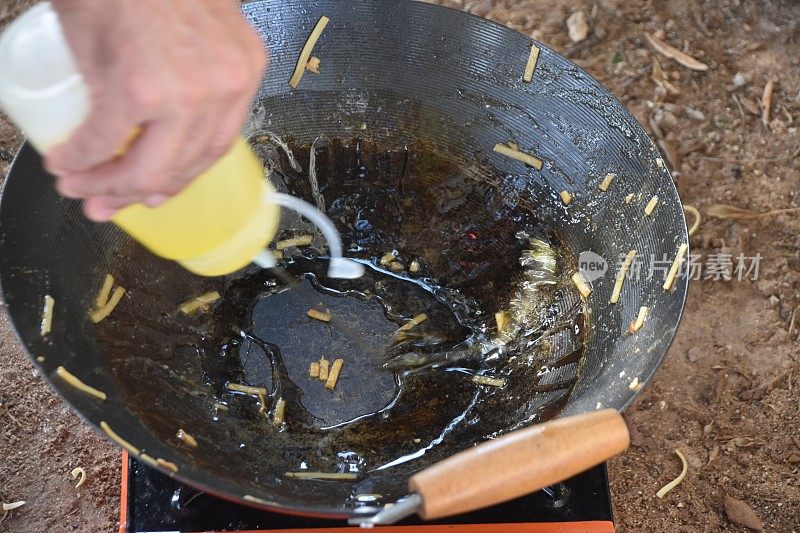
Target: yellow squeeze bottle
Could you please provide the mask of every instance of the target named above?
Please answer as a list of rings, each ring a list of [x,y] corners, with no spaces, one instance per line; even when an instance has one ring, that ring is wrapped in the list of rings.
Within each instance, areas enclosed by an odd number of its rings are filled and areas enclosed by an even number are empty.
[[[225,275],[254,262],[265,267],[275,266],[275,260],[265,248],[277,232],[281,207],[291,208],[316,224],[328,241],[330,261],[328,273],[330,277],[353,278],[363,275],[363,266],[343,258],[340,237],[330,220],[309,204],[291,196],[277,193],[264,175],[260,161],[244,139],[238,138],[227,154],[180,193],[159,207],[151,208],[141,205],[128,206],[113,217],[113,222],[157,255],[177,261],[193,273],[208,276]],[[25,132],[29,142],[42,154],[64,141],[88,118],[91,105],[89,92],[67,43],[57,14],[49,2],[43,2],[30,9],[10,24],[0,37],[0,103],[13,121]]]
[[[267,193],[275,191],[265,178],[261,163],[244,139],[239,138],[228,153],[179,194],[157,208],[151,208],[138,204],[123,209],[113,217],[113,222],[157,255],[177,261],[193,273],[208,276],[224,275],[242,268],[258,256],[277,233],[281,206],[265,200]]]

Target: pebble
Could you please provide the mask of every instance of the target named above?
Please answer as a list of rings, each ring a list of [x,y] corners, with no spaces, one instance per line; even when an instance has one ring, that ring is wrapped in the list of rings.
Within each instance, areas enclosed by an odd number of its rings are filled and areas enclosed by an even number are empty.
[[[780,300],[777,296],[773,295],[769,297],[769,302],[772,307],[773,307],[777,306],[780,302]]]
[[[574,43],[578,43],[586,39],[589,33],[589,27],[585,15],[582,11],[578,11],[569,16],[566,23],[570,40]]]
[[[686,354],[687,358],[690,362],[694,362],[698,361],[701,355],[701,351],[700,348],[696,347],[691,347],[687,352]]]
[[[493,0],[483,0],[478,2],[477,2],[471,7],[470,12],[477,16],[484,17],[494,8],[494,4]]]
[[[732,79],[733,84],[736,88],[740,88],[746,85],[747,84],[747,80],[745,76],[742,72],[738,72],[733,78],[733,81]]]
[[[691,118],[700,122],[704,121],[706,117],[702,111],[693,108],[687,107],[686,110],[686,114]]]

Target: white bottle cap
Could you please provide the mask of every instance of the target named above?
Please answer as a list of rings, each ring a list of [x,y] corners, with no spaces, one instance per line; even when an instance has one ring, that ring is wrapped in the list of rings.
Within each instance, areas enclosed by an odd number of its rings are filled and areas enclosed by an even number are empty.
[[[43,2],[30,9],[12,23],[0,37],[0,103],[10,117],[26,134],[28,138],[40,152],[44,153],[53,146],[64,141],[86,120],[90,107],[89,94],[65,38],[57,15],[49,2]]]

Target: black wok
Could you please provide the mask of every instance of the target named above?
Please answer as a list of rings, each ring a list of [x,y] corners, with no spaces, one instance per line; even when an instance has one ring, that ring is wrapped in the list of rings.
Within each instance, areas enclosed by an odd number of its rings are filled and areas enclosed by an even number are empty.
[[[379,250],[397,249],[404,258],[421,257],[428,277],[460,290],[492,315],[508,301],[519,266],[515,235],[526,223],[547,227],[571,258],[589,250],[608,260],[609,272],[595,282],[579,324],[582,348],[574,359],[554,340],[535,363],[549,367],[546,377],[524,372],[504,390],[489,390],[470,408],[478,386],[454,371],[415,372],[400,378],[374,361],[351,355],[385,343],[388,334],[414,310],[397,300],[402,317],[386,315],[368,299],[349,298],[312,288],[324,271],[310,252],[285,268],[296,285],[301,273],[320,273],[302,288],[273,296],[285,278],[253,269],[222,279],[198,279],[174,264],[153,257],[112,226],[92,224],[82,217],[79,204],[59,197],[38,156],[27,143],[14,160],[0,203],[0,280],[10,316],[35,365],[63,398],[95,428],[103,421],[139,451],[175,464],[179,480],[242,503],[295,512],[334,516],[352,515],[358,493],[380,493],[387,502],[405,494],[407,479],[418,470],[485,439],[556,416],[573,415],[605,407],[623,409],[651,375],[665,355],[680,320],[688,283],[681,277],[672,291],[664,291],[661,271],[627,279],[618,305],[608,304],[619,257],[630,250],[668,265],[688,236],[682,210],[671,176],[650,139],[622,105],[584,71],[543,46],[532,84],[521,81],[532,41],[506,28],[469,15],[421,3],[391,0],[253,1],[242,8],[273,54],[248,133],[273,132],[289,141],[304,172],[292,172],[285,155],[271,145],[258,147],[279,187],[311,199],[306,177],[311,142],[322,136],[316,152],[320,186],[352,256],[368,260]],[[254,407],[253,398],[225,395],[226,381],[246,381],[287,398],[287,427],[280,433]],[[332,20],[313,52],[323,63],[319,76],[307,73],[296,91],[287,84],[302,45],[321,14]],[[129,293],[110,319],[95,327],[86,317],[105,274],[110,271]],[[304,379],[310,360],[324,353],[350,355],[335,395]],[[300,318],[318,300],[336,308],[341,328],[321,336]],[[357,481],[307,481],[283,476],[305,463],[311,468],[360,471]],[[200,318],[181,317],[176,307],[190,296],[217,289],[224,300]],[[545,161],[541,173],[492,152],[494,145],[512,140]],[[109,396],[105,402],[81,393],[54,374],[59,365]],[[55,298],[53,330],[45,339],[39,334],[44,295]],[[451,420],[456,426],[416,460],[385,466],[437,439]],[[651,308],[645,327],[634,335],[626,332],[642,305]],[[178,427],[193,434],[200,444],[193,449],[175,438]],[[380,412],[398,393],[405,386],[400,410]],[[644,216],[643,207],[656,194],[660,202],[652,217]],[[606,193],[597,188],[607,173],[618,176]],[[567,207],[557,194],[566,189],[575,197]],[[369,225],[369,243],[358,243],[364,223]],[[477,250],[464,240],[465,236],[482,244]],[[228,411],[214,409],[222,399]],[[350,336],[368,337],[365,345]],[[286,229],[301,224],[287,219]]]

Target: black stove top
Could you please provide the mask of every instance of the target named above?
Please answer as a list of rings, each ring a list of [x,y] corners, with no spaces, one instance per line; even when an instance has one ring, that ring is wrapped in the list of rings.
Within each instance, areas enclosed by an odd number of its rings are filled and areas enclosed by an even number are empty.
[[[258,531],[325,529],[346,527],[345,521],[312,519],[265,512],[227,502],[190,488],[132,459],[123,459],[128,461],[127,476],[123,476],[123,482],[128,488],[122,504],[125,521],[121,529],[121,533],[161,532]],[[611,505],[605,465],[601,465],[554,487],[487,509],[427,524],[450,525],[453,532],[463,530],[454,525],[509,524],[561,523],[558,530],[566,533],[572,531],[613,532]],[[400,525],[413,526],[424,523],[413,517]],[[495,527],[485,526],[477,531],[500,531]],[[534,529],[518,528],[513,531],[534,531]]]

